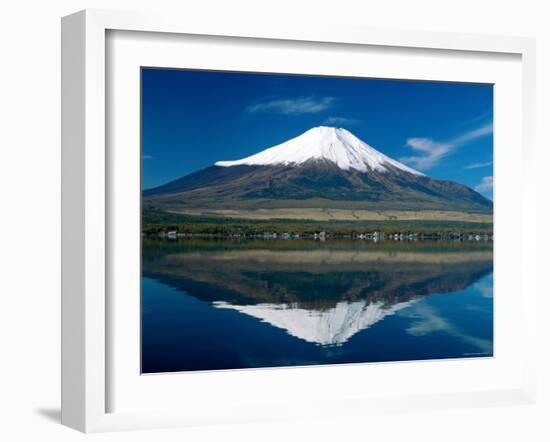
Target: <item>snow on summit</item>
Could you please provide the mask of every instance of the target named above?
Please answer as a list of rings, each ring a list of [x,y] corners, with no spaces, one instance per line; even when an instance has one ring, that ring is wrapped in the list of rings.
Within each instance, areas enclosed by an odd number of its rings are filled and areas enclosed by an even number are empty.
[[[332,127],[320,126],[311,129],[300,135],[281,144],[271,147],[251,156],[236,161],[219,161],[215,163],[216,166],[227,167],[239,165],[299,165],[311,160],[323,160],[333,162],[340,168],[344,170],[354,169],[363,172],[371,171],[386,172],[389,166],[417,175],[423,174],[381,153],[361,140],[345,129]]]

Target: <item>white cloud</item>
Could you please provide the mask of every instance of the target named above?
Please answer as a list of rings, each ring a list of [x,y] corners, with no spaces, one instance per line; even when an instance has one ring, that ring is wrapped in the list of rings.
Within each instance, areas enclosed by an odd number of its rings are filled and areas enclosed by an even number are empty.
[[[493,127],[492,123],[490,123],[473,130],[467,132],[453,139],[452,143],[456,145],[462,145],[479,138],[493,133]]]
[[[466,166],[465,169],[474,169],[486,167],[490,166],[494,163],[491,161],[489,161],[487,162],[473,163]]]
[[[480,183],[473,188],[478,192],[483,193],[488,193],[492,192],[493,188],[493,176],[486,176],[484,177],[483,177]]]
[[[447,155],[457,148],[481,137],[491,134],[493,131],[493,124],[488,124],[461,134],[446,142],[440,142],[427,138],[411,138],[407,140],[407,146],[421,154],[407,157],[400,158],[401,161],[414,167],[420,170],[426,170],[431,168]]]
[[[335,125],[352,125],[357,124],[360,122],[358,120],[350,118],[333,116],[335,117],[328,117],[324,122],[324,124]]]
[[[447,143],[442,143],[436,142],[427,138],[411,138],[407,140],[407,145],[414,150],[421,153],[421,155],[401,158],[402,161],[420,170],[426,170],[432,167],[436,164],[453,149],[454,145]]]
[[[312,114],[321,112],[331,107],[335,99],[334,97],[299,97],[297,98],[292,98],[276,99],[255,104],[248,107],[246,112],[253,113],[273,112],[287,115],[291,115]]]

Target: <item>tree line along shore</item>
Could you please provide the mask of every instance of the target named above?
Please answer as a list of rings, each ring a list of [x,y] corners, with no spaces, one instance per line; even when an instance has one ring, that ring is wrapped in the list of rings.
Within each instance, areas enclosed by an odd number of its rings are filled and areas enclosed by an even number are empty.
[[[493,235],[493,224],[480,222],[427,220],[341,221],[334,220],[330,221],[276,219],[266,220],[259,220],[182,215],[163,212],[144,212],[142,216],[142,235],[150,237],[226,237],[297,239],[329,239],[333,238],[374,240],[395,239],[407,240],[438,239],[451,239],[476,241],[483,240],[491,240]]]

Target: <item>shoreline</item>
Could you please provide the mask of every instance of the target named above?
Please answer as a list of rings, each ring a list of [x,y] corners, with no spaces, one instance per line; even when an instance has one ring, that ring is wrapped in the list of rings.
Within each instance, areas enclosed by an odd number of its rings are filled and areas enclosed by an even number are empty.
[[[339,239],[380,240],[390,239],[415,240],[472,240],[493,239],[493,224],[492,219],[488,222],[441,219],[407,219],[351,220],[333,219],[329,220],[273,218],[267,219],[254,219],[213,216],[209,214],[200,215],[178,214],[172,212],[144,210],[141,219],[141,235],[147,237],[165,237],[243,238],[316,239],[320,240]]]
[[[390,241],[404,241],[408,242],[423,241],[449,241],[472,242],[493,242],[493,234],[471,232],[433,233],[417,233],[413,232],[399,233],[383,233],[378,232],[370,233],[348,234],[328,234],[324,231],[311,233],[301,234],[287,232],[281,233],[271,232],[267,232],[260,234],[241,234],[237,233],[231,234],[187,233],[181,233],[173,230],[171,231],[161,231],[154,233],[148,232],[142,232],[142,237],[149,239],[166,239],[170,240],[185,239],[193,239],[250,240],[282,240],[286,241],[299,240],[327,241],[334,240],[367,241],[373,242]]]

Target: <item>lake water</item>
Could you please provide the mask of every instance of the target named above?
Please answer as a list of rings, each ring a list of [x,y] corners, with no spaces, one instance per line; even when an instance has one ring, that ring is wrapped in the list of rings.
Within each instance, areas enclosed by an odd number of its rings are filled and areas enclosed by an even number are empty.
[[[368,242],[364,241],[262,240],[243,241],[180,239],[176,241],[145,239],[143,243],[142,278],[142,373],[182,371],[434,359],[493,356],[493,256],[491,243]]]

